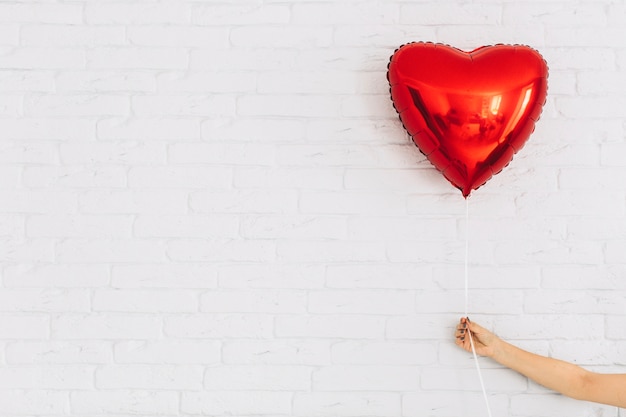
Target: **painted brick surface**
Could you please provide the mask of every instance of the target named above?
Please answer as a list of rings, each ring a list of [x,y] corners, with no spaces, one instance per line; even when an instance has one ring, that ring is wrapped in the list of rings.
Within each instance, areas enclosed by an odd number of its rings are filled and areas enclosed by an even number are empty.
[[[437,417],[486,415],[472,359],[453,345],[452,331],[464,308],[464,240],[469,233],[470,316],[521,346],[606,372],[623,371],[626,364],[626,137],[626,6],[622,0],[555,1],[244,0],[234,1],[192,0],[48,1],[0,0],[0,416],[342,416]],[[470,224],[465,221],[465,201],[410,143],[389,100],[386,66],[395,48],[410,41],[437,41],[468,50],[492,43],[527,44],[539,50],[550,66],[548,99],[535,133],[507,168],[469,198]],[[558,396],[487,360],[480,359],[494,415],[587,417],[626,415],[615,408],[580,403]]]

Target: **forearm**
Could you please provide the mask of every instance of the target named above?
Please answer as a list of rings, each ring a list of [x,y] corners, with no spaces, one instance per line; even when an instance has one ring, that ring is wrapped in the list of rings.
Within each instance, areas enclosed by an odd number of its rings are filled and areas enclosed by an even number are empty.
[[[573,364],[559,360],[531,353],[517,347],[501,340],[499,340],[497,347],[494,351],[492,357],[497,362],[514,370],[547,388],[558,392],[573,398],[581,399],[585,396],[585,392],[584,388],[586,379],[589,373],[582,368]]]

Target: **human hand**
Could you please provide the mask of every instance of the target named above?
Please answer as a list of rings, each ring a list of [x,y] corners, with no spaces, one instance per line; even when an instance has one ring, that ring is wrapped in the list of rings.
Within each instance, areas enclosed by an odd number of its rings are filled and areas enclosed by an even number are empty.
[[[455,337],[455,344],[469,352],[472,352],[470,337],[467,331],[471,332],[471,337],[473,341],[475,350],[478,355],[493,357],[500,339],[495,335],[476,323],[470,322],[469,318],[462,317],[456,328]]]

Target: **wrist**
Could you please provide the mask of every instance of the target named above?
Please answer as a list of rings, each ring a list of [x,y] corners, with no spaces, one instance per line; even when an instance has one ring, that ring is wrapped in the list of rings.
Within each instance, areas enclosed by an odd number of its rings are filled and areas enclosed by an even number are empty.
[[[505,360],[507,345],[508,344],[501,339],[496,337],[492,345],[493,347],[490,353],[489,357],[497,362],[501,363]]]

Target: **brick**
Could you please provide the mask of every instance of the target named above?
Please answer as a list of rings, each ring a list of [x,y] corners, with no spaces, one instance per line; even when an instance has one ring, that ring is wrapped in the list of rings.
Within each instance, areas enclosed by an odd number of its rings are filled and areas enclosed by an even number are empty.
[[[523,4],[512,2],[504,5],[502,20],[504,24],[514,24],[535,23],[539,22],[547,27],[576,26],[603,26],[607,24],[607,15],[605,9],[594,4],[581,4],[566,6],[556,3],[525,3]]]
[[[168,244],[167,253],[168,257],[173,260],[183,262],[270,262],[274,260],[276,256],[276,252],[275,243],[271,241],[261,240],[223,239],[183,239],[173,240]]]
[[[56,245],[56,250],[57,260],[64,263],[117,263],[140,262],[153,262],[165,260],[165,246],[163,242],[147,240],[111,239],[88,240],[88,239],[77,238],[75,239],[67,239]]]
[[[222,366],[207,368],[204,375],[204,387],[208,390],[233,390],[238,391],[247,390],[294,391],[309,390],[311,387],[311,375],[314,367],[290,365],[292,366],[281,366],[259,365],[249,366]]]
[[[553,70],[597,70],[606,71],[606,68],[615,68],[616,52],[610,48],[601,46],[595,47],[584,46],[572,47],[568,47],[564,45],[555,45],[541,50],[545,55],[546,60],[550,61],[550,69]]]
[[[408,340],[437,339],[445,339],[449,338],[452,331],[452,327],[448,328],[444,327],[443,323],[450,323],[451,321],[445,322],[440,314],[436,315],[428,314],[422,314],[420,315],[409,315],[392,317],[388,319],[385,325],[385,337],[388,339],[404,339]],[[458,310],[461,310],[461,305],[457,304]],[[455,317],[455,318],[461,313],[457,313]]]
[[[50,325],[52,338],[56,339],[75,340],[106,340],[129,339],[146,339],[158,337],[161,331],[161,319],[152,315],[105,314],[59,314],[52,317]]]
[[[91,308],[91,295],[89,291],[80,289],[65,289],[61,290],[55,289],[15,289],[11,290],[7,289],[0,294],[0,310],[12,312],[88,312]]]
[[[67,390],[88,389],[93,387],[93,380],[95,367],[78,365],[68,366],[44,366],[40,365],[36,367],[13,366],[3,367],[0,371],[0,388],[5,389],[20,389],[27,390],[32,389]]]
[[[621,143],[607,143],[601,145],[600,152],[600,158],[602,166],[621,167],[620,156],[620,152],[624,149],[625,145]],[[609,181],[613,184],[621,184],[617,175],[617,170],[603,170],[598,172],[604,174],[601,179],[605,181]],[[597,185],[597,181],[592,184]]]
[[[43,95],[27,97],[24,104],[25,114],[29,116],[39,117],[60,116],[120,116],[129,114],[130,104],[128,98],[117,95],[76,95],[63,96],[59,95]]]
[[[180,315],[173,315],[164,319],[164,332],[166,336],[178,338],[221,339],[236,338],[254,338],[254,339],[271,337],[274,328],[272,317],[268,315],[256,314],[204,314]]]
[[[193,291],[187,290],[175,290],[171,289],[165,290],[139,289],[98,289],[93,293],[92,307],[93,311],[100,312],[131,312],[140,313],[144,312],[161,313],[178,313],[193,312],[198,310],[197,294]]]
[[[581,95],[607,95],[611,96],[616,95],[623,95],[626,91],[626,83],[622,77],[620,77],[620,72],[614,71],[582,71],[576,74],[577,87],[578,91]]]
[[[112,140],[161,140],[196,139],[200,138],[200,124],[197,120],[191,119],[170,118],[163,117],[159,118],[134,118],[124,119],[116,118],[99,120],[97,124],[97,136],[99,139]]]
[[[197,95],[187,94],[185,95],[144,95],[133,97],[131,106],[134,114],[140,117],[179,116],[193,116],[197,117],[220,116],[226,116],[235,114],[235,99],[224,95]]]
[[[288,415],[291,411],[291,402],[292,394],[288,392],[278,392],[267,390],[262,391],[221,391],[206,393],[208,392],[185,392],[182,397],[181,402],[181,410],[186,413],[194,414],[215,415],[242,414],[283,414]]]
[[[470,264],[468,270],[469,279],[471,284],[471,288],[488,290],[491,289],[517,289],[545,287],[542,277],[551,267],[547,266],[529,265],[502,265],[498,268],[495,268],[491,265],[474,265]],[[460,289],[464,287],[464,282],[460,279],[464,274],[464,267],[460,265],[456,267],[444,266],[438,266],[433,268],[432,279],[438,288],[453,289]]]
[[[490,4],[481,4],[474,7],[469,7],[465,4],[448,3],[443,7],[428,3],[416,4],[403,5],[400,10],[400,24],[425,25],[485,25],[498,24],[501,22],[502,6]]]
[[[344,240],[342,241],[279,241],[276,245],[276,257],[283,262],[296,262],[313,263],[317,262],[326,263],[353,262],[374,262],[386,259],[384,244],[377,242],[348,241]]]
[[[180,238],[184,237],[195,238],[211,237],[234,238],[238,237],[239,225],[239,219],[235,216],[229,216],[187,215],[183,216],[165,215],[140,215],[135,220],[133,226],[133,234],[138,237],[163,237]]]
[[[534,315],[520,318],[515,316],[501,317],[494,320],[494,326],[492,330],[503,338],[511,340],[521,339],[528,340],[538,340],[554,338],[563,338],[587,340],[595,340],[601,338],[604,333],[604,319],[602,315],[598,314],[575,314],[563,315],[555,314],[547,315]]]
[[[258,166],[274,164],[274,151],[273,147],[257,144],[195,143],[178,143],[168,147],[168,159],[170,163],[177,164],[201,164],[240,165],[253,165]]]
[[[205,50],[199,49],[194,49],[189,52],[189,69],[193,71],[202,70],[219,71],[228,68],[232,71],[254,71],[275,70],[285,65],[293,65],[294,59],[293,54],[293,50],[275,48],[270,45],[262,46],[250,46],[245,44],[238,48],[213,49],[209,55]],[[246,36],[253,36],[255,35],[246,32]],[[181,67],[177,69],[186,69]]]
[[[224,364],[235,365],[259,365],[263,364],[272,365],[310,365],[315,366],[326,365],[330,363],[330,342],[317,340],[272,340],[268,341],[262,340],[235,340],[224,342],[222,350],[222,360]]]
[[[149,25],[133,26],[128,27],[127,34],[128,40],[131,44],[141,46],[158,46],[182,48],[186,47],[203,48],[227,48],[229,44],[229,28],[192,26],[175,26]]]
[[[70,394],[70,405],[73,412],[86,415],[90,414],[94,415],[103,414],[147,414],[159,416],[164,416],[177,413],[179,409],[179,394],[173,391],[151,390],[121,390],[117,391],[75,391]]]
[[[332,363],[336,364],[349,365],[426,365],[438,362],[438,353],[434,346],[426,342],[419,343],[411,342],[403,342],[387,341],[383,342],[375,341],[345,341],[334,343],[331,348]]]
[[[271,24],[284,24],[289,22],[291,13],[289,5],[277,4],[267,4],[262,7],[258,7],[254,5],[232,3],[228,4],[209,4],[195,3],[192,9],[192,20],[194,24],[199,25],[217,26],[248,25]]]
[[[58,189],[77,188],[123,188],[127,185],[126,169],[122,167],[62,166],[44,166],[42,167],[28,167],[24,169],[22,177],[22,182],[24,186],[35,189],[38,188]]]
[[[482,393],[474,392],[468,392],[465,388],[462,392],[455,393],[457,401],[450,401],[450,391],[427,391],[403,394],[402,399],[402,410],[403,414],[408,416],[431,415],[435,417],[439,417],[464,414],[471,415],[483,415],[486,411],[486,406]],[[489,391],[488,396],[490,410],[495,412],[508,409],[509,403],[509,395],[504,393],[500,394]]]
[[[352,117],[357,118],[370,117],[374,118],[389,117],[393,115],[393,109],[387,100],[387,94],[372,94],[366,95],[362,94],[358,96],[354,95],[345,97],[342,101],[341,106],[341,114],[346,117]]]
[[[621,36],[621,28],[612,26],[607,26],[601,31],[598,30],[598,25],[588,25],[576,27],[575,25],[564,27],[554,27],[546,26],[545,33],[545,41],[547,46],[592,47],[604,47],[623,48],[625,43]]]
[[[328,168],[316,167],[297,167],[236,167],[234,174],[234,181],[233,185],[238,188],[254,188],[258,189],[265,188],[296,189],[329,190],[337,191],[343,188],[343,169],[339,167]]]
[[[166,149],[164,145],[160,143],[151,143],[135,141],[125,141],[121,142],[115,141],[105,142],[100,142],[64,143],[60,145],[59,150],[60,158],[63,163],[68,165],[79,164],[104,164],[108,165],[161,164],[165,162],[166,158]]]
[[[193,192],[190,196],[189,204],[192,212],[199,213],[244,213],[248,214],[261,213],[273,213],[277,214],[295,212],[298,201],[298,193],[294,190],[283,191],[277,190],[262,190],[246,190],[216,191],[201,191]]]
[[[201,364],[214,365],[220,362],[221,352],[221,343],[217,341],[189,340],[174,340],[140,341],[124,341],[114,344],[113,353],[116,363],[129,364],[152,364],[156,365],[171,364],[178,365],[185,364],[194,365]]]
[[[593,288],[600,289],[626,289],[626,285],[618,278],[620,274],[620,270],[625,266],[616,264],[609,268],[605,266],[593,265],[571,265],[549,266],[542,268],[542,277],[541,284],[542,288],[551,289],[570,289],[585,290]],[[567,276],[567,281],[562,278]]]
[[[438,181],[429,185],[429,180],[439,173],[432,170],[420,169],[393,170],[383,169],[365,169],[350,169],[346,171],[345,180],[346,188],[350,190],[379,190],[377,191],[392,190],[418,189],[423,192],[442,188],[443,181]]]
[[[292,21],[299,24],[308,23],[314,21],[321,25],[361,25],[384,24],[395,24],[399,23],[399,6],[394,4],[385,4],[369,3],[360,5],[357,7],[348,2],[343,3],[330,4],[318,3],[306,3],[294,4],[292,11]]]
[[[345,49],[336,49],[332,52],[324,51],[319,51],[323,56],[323,62],[330,64],[337,58],[333,57],[333,52],[341,56],[341,60],[345,62],[346,68],[354,69],[354,62],[349,63],[351,54],[364,55],[357,52],[361,48],[367,49],[367,56],[358,60],[361,64],[361,70],[367,70],[385,68],[394,49],[401,45],[414,40],[423,39],[437,39],[437,32],[444,28],[433,25],[413,25],[409,28],[405,25],[390,25],[373,24],[361,26],[361,30],[356,32],[353,25],[339,25],[334,28],[334,45]],[[407,40],[407,31],[410,31],[410,36]],[[335,63],[329,67],[336,67]],[[376,48],[382,49],[376,52]],[[312,56],[305,59],[312,59]]]
[[[95,384],[98,389],[123,389],[196,390],[202,387],[202,367],[197,365],[173,365],[152,364],[148,365],[107,365],[99,367],[95,373]]]
[[[613,240],[606,242],[606,245],[604,257],[606,262],[611,263],[620,264],[624,263],[623,258],[619,256],[620,251],[624,250],[625,246],[626,246],[623,241],[616,241]]]
[[[236,111],[238,115],[244,116],[285,117],[328,117],[336,114],[340,111],[341,103],[333,97],[321,95],[300,95],[296,96],[290,95],[259,95],[244,96],[238,99]]]
[[[394,416],[400,414],[400,399],[399,394],[393,393],[361,392],[312,392],[308,393],[295,393],[294,398],[293,405],[294,415],[301,416],[357,416],[361,415],[374,414],[378,416]]]
[[[514,314],[521,313],[524,307],[523,300],[524,292],[510,289],[504,290],[481,290],[471,289],[469,302],[470,306],[475,313],[487,313]],[[451,311],[460,310],[464,300],[464,292],[460,291],[419,291],[416,296],[416,309],[418,313],[424,314],[436,312],[444,313]]]
[[[376,165],[378,158],[377,151],[374,147],[357,146],[351,145],[341,146],[325,144],[317,145],[286,145],[280,146],[277,150],[277,162],[281,165],[296,165],[302,167],[310,166],[321,167],[335,167],[339,166],[360,167],[365,167]]]
[[[198,71],[176,72],[169,72],[158,74],[156,78],[157,82],[158,90],[162,92],[175,93],[251,93],[256,91],[257,81],[257,75],[249,71],[231,71],[217,70],[215,71]]]
[[[6,95],[0,98],[0,117],[9,117],[11,118],[20,116],[23,112],[22,107],[22,98],[16,95]]]
[[[7,415],[11,414],[16,415],[40,414],[61,415],[67,412],[68,393],[63,391],[38,389],[20,390],[4,390],[5,395],[0,396],[0,412]]]
[[[365,339],[380,338],[384,333],[385,319],[371,315],[298,315],[296,316],[281,316],[276,318],[276,336],[280,338],[356,338]]]
[[[620,348],[620,344],[614,341],[602,340],[596,340],[592,341],[555,341],[550,344],[550,351],[552,356],[563,360],[576,363],[585,367],[591,367],[608,363],[620,363],[621,359],[619,357],[621,352]],[[574,344],[578,344],[578,348],[573,350]]]
[[[361,288],[382,289],[414,289],[425,290],[434,288],[434,283],[431,278],[434,272],[430,266],[404,264],[392,265],[388,263],[366,265],[356,264],[340,265],[328,265],[326,268],[326,286],[332,288],[355,289]]]
[[[65,25],[39,25],[30,24],[22,26],[20,33],[21,44],[29,46],[84,46],[107,45],[124,45],[126,42],[126,32],[124,27],[120,26],[99,26]]]
[[[124,265],[113,265],[111,272],[111,285],[115,288],[165,288],[169,289],[176,288],[215,288],[217,285],[217,267],[213,265],[195,264],[160,264],[148,263],[146,264]]]
[[[95,214],[118,214],[141,213],[146,215],[161,214],[180,214],[188,212],[188,192],[169,189],[156,189],[148,190],[144,189],[130,190],[124,189],[122,190],[87,190],[78,196],[78,202],[79,210],[84,213]]]
[[[131,167],[128,173],[128,186],[135,188],[143,189],[156,188],[182,188],[193,189],[197,188],[220,189],[228,189],[232,183],[232,169],[229,167],[205,166],[176,166],[167,165],[163,166],[141,166]]]
[[[271,46],[277,48],[301,47],[303,45],[310,47],[329,47],[332,43],[332,31],[330,27],[312,27],[297,25],[285,25],[281,26],[266,25],[262,26],[250,26],[236,27],[231,30],[230,39],[231,44],[235,46],[257,47],[266,47]]]
[[[400,291],[376,289],[378,290],[363,290],[351,289],[349,290],[336,290],[310,291],[308,298],[308,311],[312,313],[321,314],[365,314],[388,315],[397,315],[408,314],[414,311],[414,293],[405,290]]]
[[[191,20],[191,4],[165,4],[143,3],[93,2],[85,2],[83,6],[84,8],[84,18],[86,23],[92,25],[109,25],[113,24],[128,25],[163,24],[188,24]]]
[[[45,339],[49,337],[50,333],[50,319],[48,315],[42,314],[20,314],[14,313],[12,314],[3,314],[0,318],[0,330],[4,339],[18,339],[22,340],[35,339]]]
[[[624,317],[620,315],[608,315],[605,320],[606,326],[605,335],[607,339],[611,340],[621,340],[626,339],[626,333],[624,325]]]
[[[0,240],[0,258],[9,263],[45,263],[52,262],[55,258],[55,251],[54,242],[50,239],[42,238],[34,239],[9,237],[11,238]]]
[[[40,4],[18,3],[4,3],[0,5],[0,21],[4,22],[37,23],[66,24],[78,24],[82,23],[82,4],[67,4],[45,3]]]
[[[108,266],[104,265],[84,265],[78,264],[74,265],[49,263],[51,264],[19,264],[8,266],[4,269],[3,282],[5,287],[18,288],[94,288],[108,285],[110,272]]]
[[[26,216],[17,214],[10,215],[5,213],[0,219],[0,237],[4,238],[15,237],[24,237],[25,221]]]
[[[344,219],[333,217],[301,216],[272,216],[268,215],[264,216],[248,216],[241,220],[241,234],[243,237],[256,239],[296,239],[300,238],[309,239],[338,239],[347,237],[347,227]]]
[[[202,122],[202,137],[205,140],[218,141],[254,142],[267,143],[267,141],[278,142],[290,142],[300,140],[304,137],[305,124],[299,120],[281,119],[277,120],[260,117],[258,118],[238,118],[232,119],[228,118],[224,119],[218,118],[211,120],[206,120]]]
[[[42,148],[48,153],[55,154],[52,150],[57,148],[56,144],[48,143],[40,143],[34,142],[26,144],[23,140],[35,141],[40,140],[62,140],[66,141],[75,140],[86,140],[95,139],[96,135],[96,126],[95,122],[91,120],[73,119],[71,124],[64,119],[44,118],[8,119],[0,119],[0,129],[5,132],[9,132],[8,138],[15,140],[20,140],[21,145],[27,147]],[[56,162],[58,158],[52,159]],[[51,160],[49,156],[47,160]]]
[[[10,142],[3,144],[0,148],[0,161],[8,163],[21,164],[57,164],[59,157],[58,145],[51,143],[29,142]]]
[[[20,364],[24,365],[43,364],[82,364],[86,365],[103,364],[111,362],[112,357],[111,348],[109,344],[97,341],[20,341],[11,343],[6,346],[6,361],[10,364]],[[93,385],[89,381],[88,385]]]
[[[200,297],[200,311],[216,313],[270,313],[274,314],[293,313],[302,313],[306,311],[307,304],[306,295],[303,291],[287,290],[255,290],[251,291],[233,290],[223,290],[213,290],[202,293]]]
[[[157,88],[156,77],[154,74],[129,70],[104,70],[100,71],[64,71],[56,75],[54,82],[58,92],[100,92],[104,93],[111,92],[126,93],[130,92],[141,93],[146,93],[155,92]]]
[[[256,288],[291,288],[296,289],[319,288],[324,287],[324,265],[319,265],[299,264],[295,265],[275,264],[254,265],[244,264],[234,264],[232,265],[220,266],[218,270],[219,284],[220,288],[243,288],[247,289]]]
[[[364,217],[349,219],[348,224],[350,238],[367,240],[372,239],[414,239],[427,236],[429,240],[439,240],[448,241],[456,239],[458,234],[456,220],[452,218],[429,218],[427,222],[422,219],[408,219],[405,217]]]
[[[21,47],[19,48],[14,48],[8,52],[0,51],[0,69],[29,70],[34,69],[57,70],[67,69],[74,70],[86,68],[86,55],[84,50],[80,48],[58,47],[60,48],[34,47]]]
[[[309,94],[323,93],[330,94],[347,94],[355,92],[356,88],[356,81],[354,77],[350,72],[344,71],[297,72],[289,71],[276,71],[274,72],[266,72],[259,74],[257,82],[259,93],[280,94],[298,93]]]
[[[420,384],[423,389],[429,390],[433,389],[446,390],[464,390],[479,391],[478,376],[475,369],[424,369],[420,377]],[[485,383],[491,392],[500,392],[523,391],[527,388],[527,379],[521,375],[510,372],[508,369],[481,369]]]
[[[350,214],[354,215],[359,214],[373,214],[396,215],[405,213],[405,201],[404,197],[397,194],[370,191],[332,192],[306,190],[301,193],[299,201],[299,211],[305,214]]]
[[[189,54],[187,50],[173,47],[151,47],[147,46],[119,47],[107,47],[103,46],[88,50],[86,60],[88,69],[132,69],[159,70],[186,69],[189,61]]]
[[[549,416],[560,417],[571,415],[574,413],[602,413],[602,407],[591,403],[585,403],[581,406],[580,402],[568,398],[563,396],[555,395],[546,395],[534,396],[527,394],[512,396],[509,408],[521,416],[530,416],[545,417]],[[531,397],[540,400],[529,401]]]
[[[26,92],[38,92],[49,93],[54,91],[55,81],[54,72],[45,70],[35,71],[4,70],[0,72],[0,91],[21,93]]]
[[[419,389],[420,374],[420,369],[414,366],[387,366],[381,365],[341,366],[337,365],[323,368],[313,371],[313,389],[316,391],[343,391],[349,386],[351,391],[384,391],[389,392],[410,391]]]

